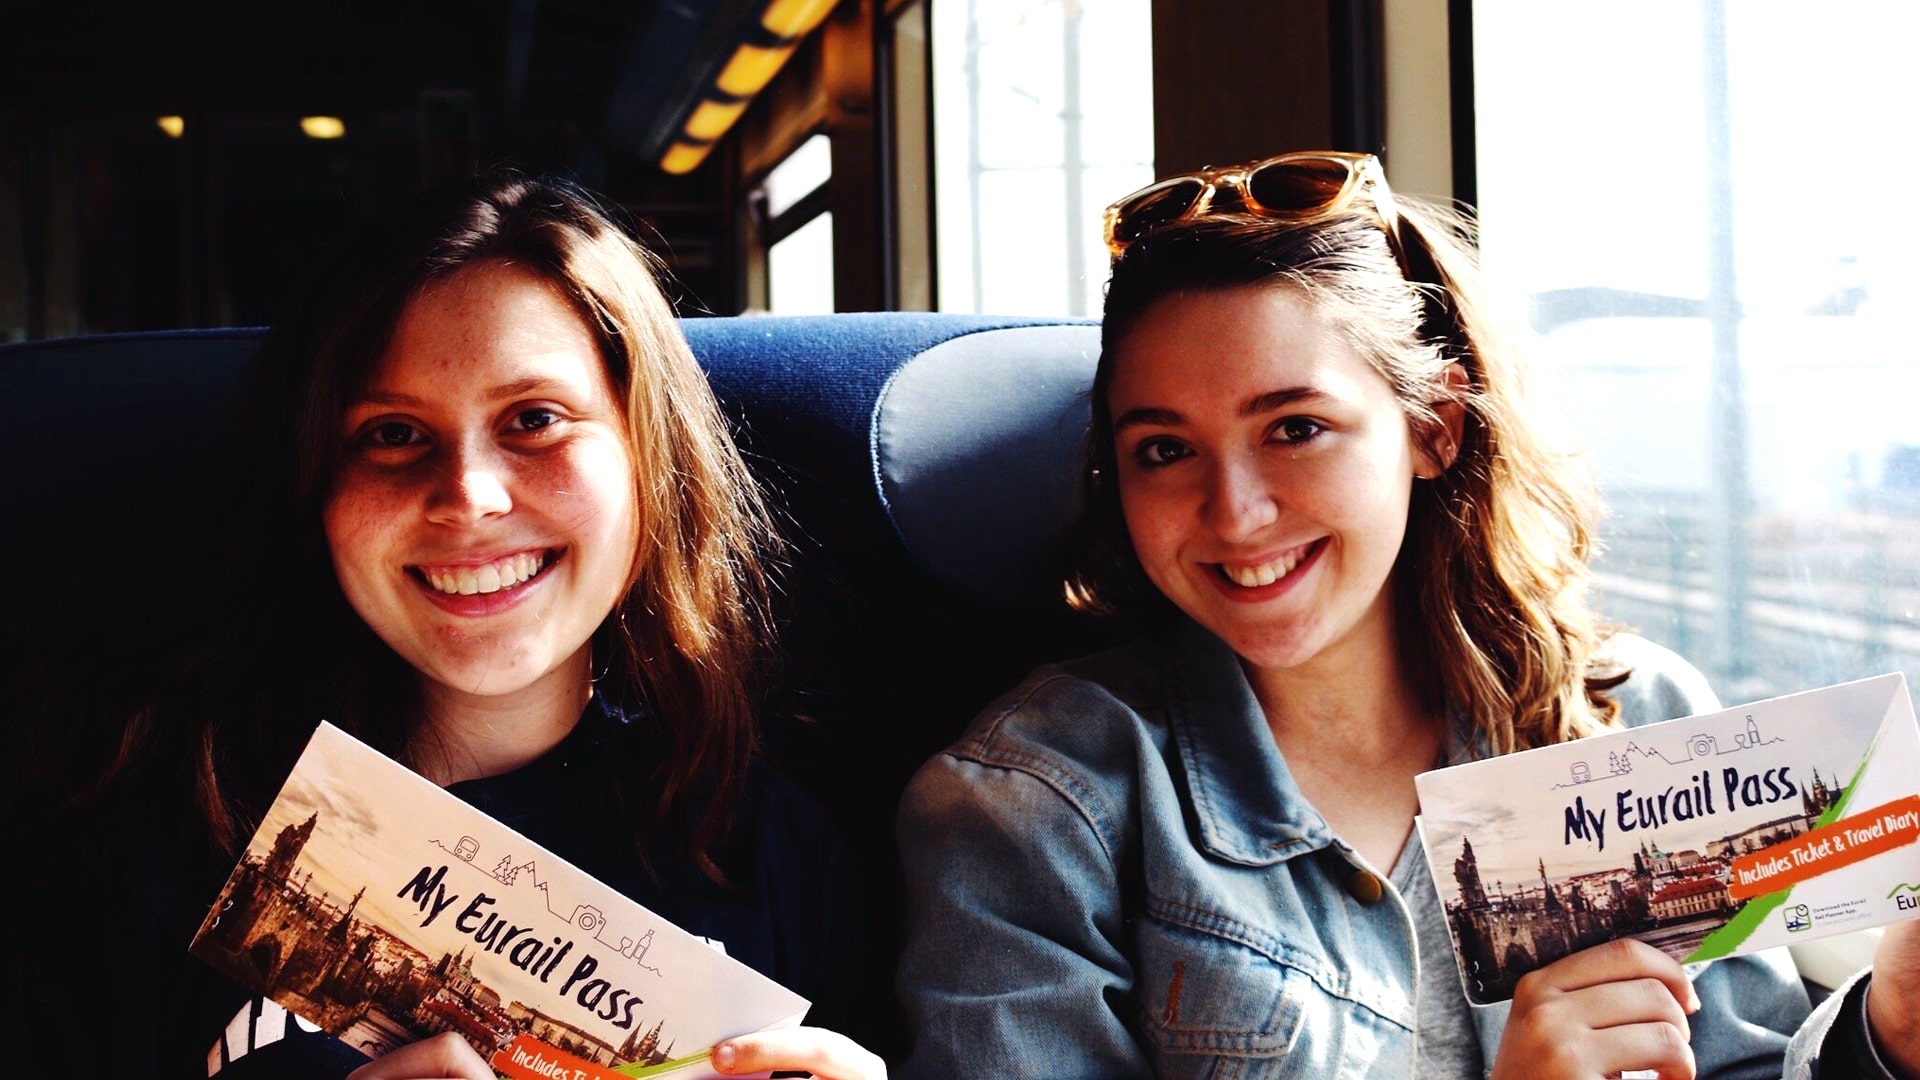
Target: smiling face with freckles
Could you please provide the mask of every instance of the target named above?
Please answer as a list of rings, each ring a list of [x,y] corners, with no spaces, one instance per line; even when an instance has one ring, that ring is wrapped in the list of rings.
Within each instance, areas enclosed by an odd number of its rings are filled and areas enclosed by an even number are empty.
[[[324,508],[324,530],[338,581],[350,605],[381,639],[417,671],[429,701],[466,696],[494,698],[530,691],[586,695],[591,665],[589,639],[629,587],[639,531],[634,467],[622,412],[592,330],[560,292],[535,273],[501,262],[483,262],[430,284],[409,303],[365,385],[348,402],[340,423],[345,456]]]
[[[1121,507],[1135,553],[1149,580],[1181,610],[1226,642],[1249,665],[1264,672],[1313,667],[1332,674],[1392,652],[1393,619],[1388,583],[1406,531],[1412,479],[1438,470],[1413,440],[1406,416],[1387,381],[1294,289],[1272,285],[1247,285],[1168,294],[1150,305],[1117,344],[1107,400],[1113,425]]]

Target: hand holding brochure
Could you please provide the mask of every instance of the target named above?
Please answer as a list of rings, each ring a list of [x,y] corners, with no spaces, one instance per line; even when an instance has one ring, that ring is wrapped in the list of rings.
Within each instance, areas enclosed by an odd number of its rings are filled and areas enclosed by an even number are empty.
[[[1707,960],[1920,917],[1920,736],[1904,677],[1896,673],[1424,773],[1415,779],[1422,810],[1416,821],[1441,900],[1469,1001],[1486,1005],[1509,998],[1520,975],[1573,952],[1620,936],[1642,939],[1684,962]]]
[[[373,1057],[442,1030],[460,1033],[502,1075],[530,1080],[604,1080],[617,1076],[708,1077],[707,1052],[722,1038],[798,1024],[810,1004],[328,723],[321,723],[192,942],[191,953]]]

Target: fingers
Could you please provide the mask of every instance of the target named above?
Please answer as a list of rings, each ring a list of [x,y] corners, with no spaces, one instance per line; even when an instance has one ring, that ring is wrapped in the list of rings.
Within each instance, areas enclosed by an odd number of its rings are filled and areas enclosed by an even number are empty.
[[[886,1080],[886,1067],[880,1058],[845,1036],[821,1028],[797,1027],[750,1034],[727,1040],[715,1048],[712,1059],[716,1070],[724,1074],[754,1073],[775,1070],[809,1072],[821,1080]]]
[[[1698,997],[1680,964],[1665,953],[1637,939],[1622,938],[1581,950],[1524,976],[1516,987],[1516,1004],[1524,993],[1569,992],[1610,983],[1649,978],[1656,980],[1665,987],[1684,1012],[1689,1015],[1701,1007]]]
[[[1872,979],[1867,991],[1866,1006],[1869,1027],[1880,1051],[1896,1066],[1911,1075],[1920,1075],[1920,921],[1907,921],[1886,926],[1874,955]]]
[[[1589,1080],[1651,1070],[1664,1080],[1691,1080],[1696,1074],[1696,1062],[1685,1034],[1673,1022],[1648,1021],[1593,1028],[1581,1022],[1554,1023],[1551,1013],[1535,1012],[1517,1025],[1510,1021],[1492,1075],[1498,1080],[1509,1077],[1543,1080],[1547,1078]]]
[[[1557,1000],[1543,1007],[1576,1010],[1583,1025],[1596,1030],[1650,1022],[1672,1025],[1683,1041],[1690,1040],[1691,1033],[1687,1015],[1666,986],[1657,979],[1642,978],[1625,981],[1599,984],[1576,991],[1558,995]]]
[[[1608,1029],[1606,1039],[1594,1042],[1592,1064],[1596,1071],[1587,1075],[1615,1077],[1626,1073],[1652,1071],[1662,1080],[1694,1080],[1697,1070],[1696,1061],[1687,1040],[1669,1023],[1640,1023]]]
[[[496,1080],[496,1074],[467,1042],[450,1031],[413,1043],[375,1059],[351,1073],[347,1080]]]
[[[1528,974],[1519,983],[1493,1071],[1496,1077],[1593,1078],[1653,1069],[1664,1080],[1689,1080],[1696,1074],[1687,1015],[1699,1009],[1699,1000],[1680,965],[1667,955],[1637,940],[1623,939],[1577,952]]]

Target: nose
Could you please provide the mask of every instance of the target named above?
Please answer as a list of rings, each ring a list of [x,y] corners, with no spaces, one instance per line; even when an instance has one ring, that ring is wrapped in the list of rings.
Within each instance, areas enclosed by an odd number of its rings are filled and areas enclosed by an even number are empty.
[[[1217,460],[1210,471],[1202,517],[1209,528],[1225,540],[1238,541],[1252,538],[1275,521],[1279,515],[1279,503],[1266,478],[1250,455],[1233,455]]]
[[[470,442],[456,443],[446,454],[429,495],[428,518],[436,524],[464,525],[511,511],[513,504],[509,491],[507,466],[496,449]]]

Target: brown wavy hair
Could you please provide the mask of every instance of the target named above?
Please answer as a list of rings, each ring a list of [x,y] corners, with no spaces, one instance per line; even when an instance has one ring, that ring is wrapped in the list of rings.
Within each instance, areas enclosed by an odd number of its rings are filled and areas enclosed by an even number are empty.
[[[1114,260],[1107,291],[1083,482],[1086,508],[1075,534],[1065,594],[1074,608],[1097,613],[1170,612],[1137,563],[1121,512],[1108,393],[1118,346],[1159,299],[1178,292],[1252,286],[1293,289],[1308,301],[1390,383],[1416,441],[1432,450],[1442,425],[1436,407],[1453,400],[1465,411],[1461,443],[1452,464],[1440,477],[1415,483],[1405,540],[1393,571],[1395,619],[1417,687],[1428,705],[1463,708],[1497,753],[1562,742],[1617,723],[1618,706],[1604,694],[1626,676],[1604,669],[1598,654],[1613,629],[1598,618],[1587,601],[1598,494],[1579,455],[1550,444],[1528,404],[1527,367],[1477,270],[1471,221],[1461,212],[1400,196],[1383,212],[1362,192],[1338,212],[1316,220],[1292,221],[1233,212],[1214,213],[1160,228],[1135,242]],[[1453,391],[1444,376],[1454,362],[1466,371],[1467,387]]]
[[[245,466],[225,499],[241,512],[221,525],[230,568],[193,611],[171,615],[172,629],[105,700],[122,709],[95,743],[112,761],[67,801],[81,804],[133,773],[188,775],[213,845],[231,855],[244,845],[318,720],[324,717],[405,763],[419,764],[425,735],[413,671],[352,612],[335,581],[320,522],[322,509],[343,461],[339,417],[383,353],[405,306],[429,284],[479,263],[508,262],[543,277],[565,296],[591,328],[625,418],[642,530],[627,593],[594,636],[595,694],[642,722],[645,738],[621,740],[637,841],[661,825],[673,829],[709,876],[722,881],[716,860],[760,736],[757,712],[771,655],[770,578],[785,553],[769,511],[663,290],[670,278],[618,210],[572,181],[502,167],[424,194],[367,221],[310,274],[289,312],[274,324],[253,366],[241,431],[226,457]]]

